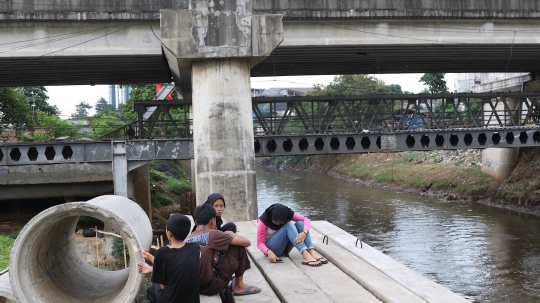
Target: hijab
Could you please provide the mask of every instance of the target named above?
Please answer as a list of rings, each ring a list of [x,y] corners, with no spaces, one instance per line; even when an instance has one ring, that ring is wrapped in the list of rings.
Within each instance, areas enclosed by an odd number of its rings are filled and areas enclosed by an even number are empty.
[[[211,205],[212,207],[216,200],[220,199],[223,200],[224,206],[225,208],[225,200],[222,194],[218,193],[211,193],[213,194],[209,195],[205,203]],[[220,216],[216,216],[216,219],[217,229],[220,229],[223,223],[223,221],[221,217]]]
[[[259,218],[265,225],[274,230],[278,230],[284,225],[277,225],[272,222],[272,220],[287,222],[293,219],[294,212],[290,208],[284,205],[279,203],[275,203],[268,207],[264,212]]]

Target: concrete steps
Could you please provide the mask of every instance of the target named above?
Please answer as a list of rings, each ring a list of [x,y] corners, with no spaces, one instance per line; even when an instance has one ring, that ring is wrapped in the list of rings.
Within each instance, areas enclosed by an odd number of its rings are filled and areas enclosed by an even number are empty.
[[[316,250],[331,262],[320,267],[313,268],[301,264],[302,258],[299,252],[294,249],[290,254],[289,258],[283,258],[283,263],[273,264],[259,251],[256,245],[256,221],[237,222],[238,234],[247,237],[253,243],[247,250],[253,262],[252,267],[248,272],[252,272],[257,268],[266,279],[278,301],[263,301],[267,302],[282,302],[315,301],[319,303],[328,302],[383,302],[388,303],[469,302],[456,294],[403,265],[366,244],[355,246],[357,238],[330,223],[325,221],[312,221],[312,228],[310,233],[315,245]],[[245,299],[253,299],[259,302],[259,295],[271,292],[263,287],[263,292]],[[323,244],[324,235],[328,237],[327,244]],[[246,281],[251,283],[246,274]]]

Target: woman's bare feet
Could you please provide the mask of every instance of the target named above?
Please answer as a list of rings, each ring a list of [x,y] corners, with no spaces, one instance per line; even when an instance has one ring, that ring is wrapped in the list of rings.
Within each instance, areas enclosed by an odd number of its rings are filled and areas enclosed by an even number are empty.
[[[310,266],[319,266],[321,265],[320,261],[313,257],[307,249],[302,252],[303,261],[302,264]]]

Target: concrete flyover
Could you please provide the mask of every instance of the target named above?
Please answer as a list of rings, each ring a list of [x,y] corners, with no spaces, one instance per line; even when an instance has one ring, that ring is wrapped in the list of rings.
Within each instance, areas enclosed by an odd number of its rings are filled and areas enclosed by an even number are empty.
[[[129,199],[118,196],[101,196],[86,202],[75,202],[52,207],[35,216],[23,229],[15,242],[10,256],[9,275],[10,284],[6,286],[4,276],[0,277],[0,295],[10,298],[14,298],[21,303],[32,303],[36,302],[51,303],[117,302],[118,303],[133,302],[144,277],[137,272],[137,263],[143,261],[140,251],[144,248],[150,247],[152,238],[152,229],[148,218],[144,211]],[[75,227],[80,216],[90,216],[103,221],[121,234],[128,248],[130,257],[129,268],[118,271],[108,271],[100,270],[81,260],[75,244]],[[11,287],[12,294],[7,293]]]
[[[528,72],[540,70],[540,60],[531,60],[539,51],[540,3],[531,1],[448,1],[367,1],[353,0],[317,1],[274,1],[252,0],[253,15],[283,14],[283,41],[270,56],[251,69],[251,76],[375,73],[452,72]],[[10,0],[0,2],[0,33],[2,40],[0,47],[0,86],[30,85],[55,85],[170,82],[171,75],[175,77],[176,85],[186,91],[191,91],[190,69],[181,68],[164,55],[161,43],[160,9],[187,9],[187,0],[154,1],[142,3],[138,1],[100,1],[87,5],[74,1],[51,1]]]

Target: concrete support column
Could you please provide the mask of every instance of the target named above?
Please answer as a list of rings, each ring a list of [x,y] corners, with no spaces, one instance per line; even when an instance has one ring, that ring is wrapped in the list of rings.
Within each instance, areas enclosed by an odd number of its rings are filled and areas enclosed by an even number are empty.
[[[133,189],[132,174],[128,170],[128,166],[126,148],[126,141],[116,141],[112,143],[113,145],[113,156],[112,167],[114,190],[114,194],[117,195],[127,197],[133,199]]]
[[[151,191],[150,185],[149,164],[145,164],[137,168],[132,171],[133,185],[133,192],[135,200],[140,207],[145,211],[151,221],[152,219]]]
[[[193,62],[192,69],[193,100],[194,126],[194,143],[195,181],[197,204],[203,204],[208,195],[214,192],[219,192],[223,194],[226,200],[227,207],[226,220],[231,221],[242,221],[255,219],[257,215],[256,182],[254,167],[254,145],[250,83],[250,60],[246,58],[229,58],[227,59],[216,59]]]
[[[504,180],[508,178],[511,174],[516,165],[518,158],[519,152],[519,148],[489,148],[483,150],[482,155],[482,164],[481,171],[489,175],[498,180]]]
[[[483,150],[482,155],[482,164],[481,171],[498,180],[506,180],[511,174],[516,165],[519,154],[519,148],[488,148]],[[512,120],[503,103],[499,102],[495,109],[504,125],[512,125]],[[515,98],[508,98],[506,101],[508,108],[513,111],[517,109],[519,100]],[[487,103],[484,107],[486,117],[484,118],[486,122],[491,114],[491,108]],[[494,125],[499,125],[497,121],[493,116],[487,126]],[[517,123],[522,116],[519,114],[514,116]],[[491,101],[495,104],[497,100]],[[503,116],[502,113],[506,113]]]

